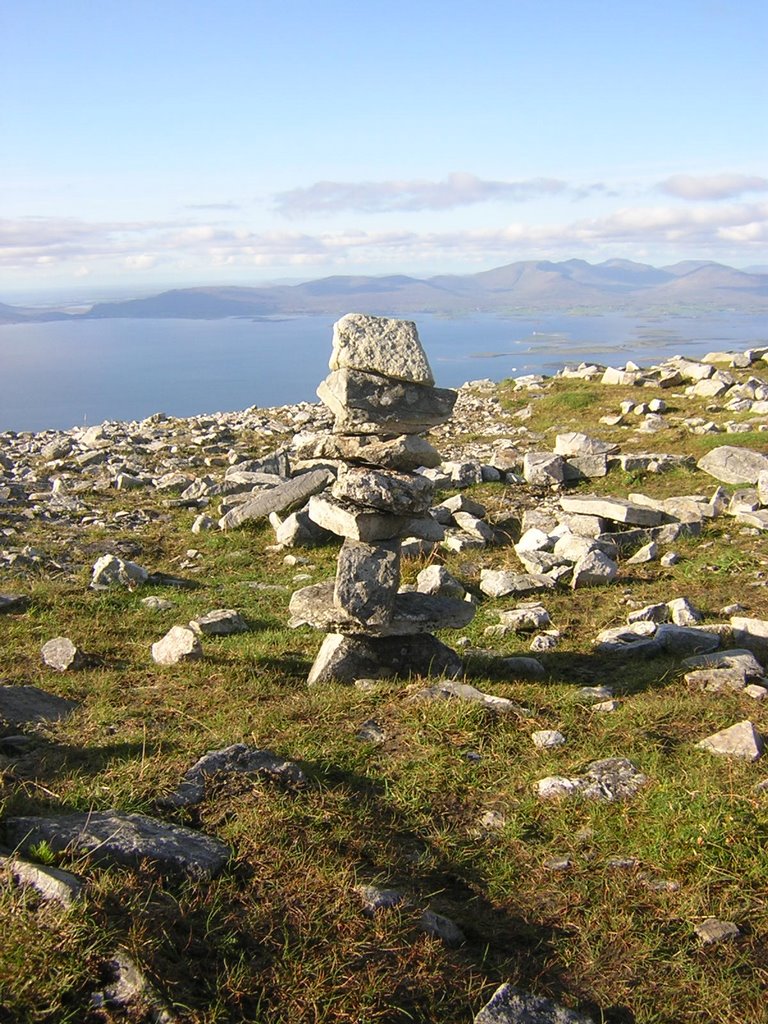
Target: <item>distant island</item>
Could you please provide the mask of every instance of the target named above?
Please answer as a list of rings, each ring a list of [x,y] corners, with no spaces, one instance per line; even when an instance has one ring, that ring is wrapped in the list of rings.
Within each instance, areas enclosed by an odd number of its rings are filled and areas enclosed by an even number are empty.
[[[89,319],[122,318],[217,319],[231,317],[265,317],[327,314],[335,316],[354,310],[383,315],[425,314],[450,315],[489,313],[512,315],[533,312],[595,313],[618,312],[633,314],[719,312],[752,313],[768,312],[768,273],[740,270],[710,261],[686,261],[662,268],[615,258],[595,265],[577,258],[561,262],[524,261],[469,275],[442,275],[424,279],[407,276],[332,276],[300,284],[257,287],[216,286],[173,289],[149,297],[95,304],[89,311],[74,313],[18,307],[0,303],[0,324]]]

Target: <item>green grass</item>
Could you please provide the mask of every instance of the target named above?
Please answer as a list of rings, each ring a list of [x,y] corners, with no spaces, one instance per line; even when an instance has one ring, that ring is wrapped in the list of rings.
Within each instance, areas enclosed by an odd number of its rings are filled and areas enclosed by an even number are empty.
[[[469,681],[527,709],[503,716],[457,702],[427,703],[412,699],[425,680],[384,681],[371,691],[335,685],[310,690],[304,681],[321,638],[309,628],[286,629],[288,597],[298,571],[318,581],[334,573],[336,545],[304,552],[311,565],[291,568],[266,550],[270,529],[191,535],[192,512],[177,509],[139,530],[66,529],[31,521],[22,539],[71,568],[2,576],[2,589],[29,595],[28,610],[0,618],[3,681],[36,685],[80,702],[71,719],[34,730],[32,755],[1,759],[3,815],[111,808],[157,814],[155,802],[205,750],[242,741],[299,761],[310,780],[306,789],[291,793],[259,779],[213,783],[205,803],[174,817],[232,845],[232,863],[207,885],[160,876],[151,869],[107,868],[39,846],[36,859],[72,870],[88,883],[84,903],[64,912],[3,877],[0,883],[0,1021],[91,1022],[90,993],[103,986],[103,966],[118,947],[128,950],[181,1020],[193,1024],[248,1021],[395,1024],[415,1021],[465,1024],[504,980],[587,1011],[606,1024],[761,1024],[766,984],[768,798],[753,791],[765,769],[712,757],[694,746],[702,736],[747,717],[768,733],[768,710],[740,694],[709,695],[688,687],[674,658],[618,663],[593,656],[596,631],[621,623],[636,605],[686,595],[714,622],[723,605],[741,600],[749,615],[768,618],[767,543],[720,520],[674,545],[683,558],[675,568],[623,565],[612,587],[546,595],[543,600],[563,638],[558,649],[540,657],[548,675],[543,682],[481,675]],[[541,803],[534,792],[538,778],[580,773],[593,759],[628,756],[648,777],[648,785],[629,804]],[[204,640],[205,660],[171,669],[154,665],[148,649],[168,628],[216,607],[236,607],[252,625],[249,634]],[[88,591],[89,568],[106,543],[131,545],[140,564],[197,579],[198,589]],[[535,405],[531,429],[579,429],[619,404],[618,389],[559,381]],[[638,489],[657,497],[714,490],[713,482],[694,470],[637,478],[615,473],[584,488],[619,494]],[[500,654],[528,654],[528,634],[491,642],[483,632],[512,601],[482,599],[466,635],[475,647],[495,646]],[[39,647],[54,635],[68,635],[91,656],[88,668],[60,676],[41,665]],[[476,593],[483,566],[518,565],[511,548],[446,557],[448,568]],[[354,887],[367,882],[399,888],[409,899],[400,909],[365,918]],[[459,923],[468,941],[454,950],[419,931],[418,914],[427,906]],[[710,915],[736,921],[743,934],[732,943],[702,948],[692,926]],[[576,696],[579,685],[611,685],[622,705],[612,714],[596,713]],[[86,495],[110,519],[118,509],[146,507],[142,494]],[[500,514],[513,506],[516,489],[486,484],[471,493]],[[560,728],[568,742],[557,750],[536,751],[529,734],[541,728]],[[357,739],[357,730],[373,717],[387,733],[380,746]],[[139,603],[148,591],[176,602],[169,612],[151,613]],[[177,568],[191,546],[202,551],[199,571]],[[491,808],[501,816],[499,829],[481,829],[479,820]],[[664,436],[643,439],[647,450],[672,451]],[[571,867],[555,872],[546,862],[566,857]],[[609,867],[614,857],[634,859],[628,868]],[[406,582],[427,562],[405,565]],[[747,435],[720,436],[720,443],[741,443]],[[254,589],[251,583],[285,586],[287,591]],[[660,879],[677,884],[665,891],[652,886]]]

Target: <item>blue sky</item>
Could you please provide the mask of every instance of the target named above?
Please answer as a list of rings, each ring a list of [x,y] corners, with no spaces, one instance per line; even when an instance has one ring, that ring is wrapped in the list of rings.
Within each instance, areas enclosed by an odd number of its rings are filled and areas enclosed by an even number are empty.
[[[147,292],[168,284],[254,283],[331,274],[472,272],[523,259],[627,258],[663,265],[682,259],[713,259],[739,266],[768,264],[768,7],[763,0],[605,0],[503,0],[341,3],[334,0],[150,0],[18,0],[0,13],[0,302],[22,289],[85,286]]]

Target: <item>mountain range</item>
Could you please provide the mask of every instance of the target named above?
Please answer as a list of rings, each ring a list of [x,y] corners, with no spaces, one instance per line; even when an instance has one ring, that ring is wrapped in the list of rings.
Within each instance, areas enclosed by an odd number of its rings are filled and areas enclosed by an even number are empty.
[[[441,275],[424,279],[402,275],[380,276],[332,276],[298,284],[255,287],[214,286],[174,289],[143,298],[97,303],[86,312],[70,313],[59,310],[40,310],[0,304],[0,324],[97,318],[172,318],[215,319],[229,317],[266,317],[320,314],[341,315],[352,310],[381,315],[487,313],[509,314],[535,312],[623,312],[637,314],[671,312],[768,312],[768,273],[744,271],[713,262],[687,261],[660,268],[617,258],[594,265],[576,258],[561,262],[524,261],[469,275]]]

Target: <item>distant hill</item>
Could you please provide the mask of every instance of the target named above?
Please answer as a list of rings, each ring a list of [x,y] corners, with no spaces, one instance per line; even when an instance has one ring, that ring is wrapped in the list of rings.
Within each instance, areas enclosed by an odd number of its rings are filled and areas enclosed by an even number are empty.
[[[768,273],[742,271],[709,261],[686,261],[662,268],[617,258],[594,265],[580,259],[561,261],[521,261],[471,275],[441,275],[424,280],[404,275],[378,276],[352,276],[336,275],[299,284],[252,287],[213,286],[171,290],[150,297],[95,304],[88,313],[78,314],[23,309],[0,304],[0,324],[58,319],[141,318],[185,318],[202,319],[323,314],[337,316],[353,310],[382,315],[541,312],[559,311],[649,313],[696,311],[768,312]]]

